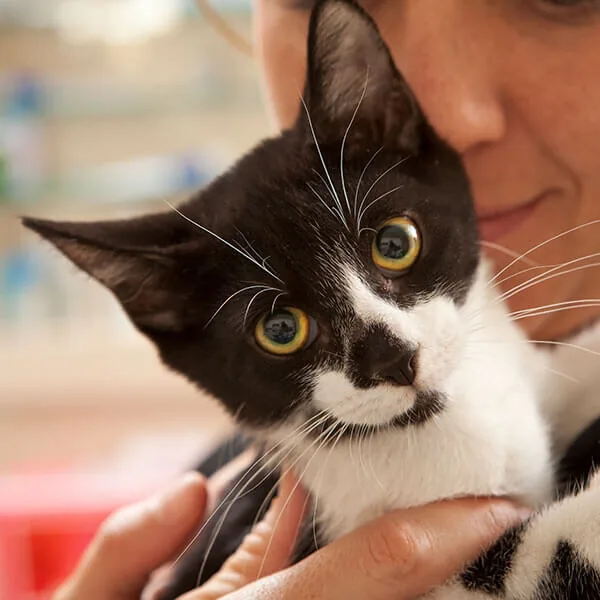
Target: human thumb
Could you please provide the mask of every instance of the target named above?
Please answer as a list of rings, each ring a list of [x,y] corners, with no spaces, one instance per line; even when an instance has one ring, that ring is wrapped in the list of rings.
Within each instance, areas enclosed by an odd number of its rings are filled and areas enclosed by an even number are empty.
[[[152,571],[174,556],[188,540],[203,518],[207,499],[205,479],[199,473],[189,473],[163,491],[148,499],[118,510],[103,523],[74,573],[56,593],[53,600],[138,600],[142,590]]]

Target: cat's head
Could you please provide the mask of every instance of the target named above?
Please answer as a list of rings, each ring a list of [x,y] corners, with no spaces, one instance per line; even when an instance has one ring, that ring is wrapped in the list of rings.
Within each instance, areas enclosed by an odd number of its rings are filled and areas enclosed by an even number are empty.
[[[307,82],[297,123],[280,136],[262,143],[230,170],[175,211],[115,222],[63,223],[25,219],[25,225],[41,234],[77,265],[112,291],[139,330],[156,344],[164,363],[219,399],[241,423],[260,429],[313,418],[313,434],[324,429],[368,432],[424,421],[444,408],[443,388],[463,351],[464,303],[473,281],[479,260],[475,218],[467,181],[458,157],[432,133],[371,19],[355,3],[347,0],[326,0],[318,4],[310,23]]]

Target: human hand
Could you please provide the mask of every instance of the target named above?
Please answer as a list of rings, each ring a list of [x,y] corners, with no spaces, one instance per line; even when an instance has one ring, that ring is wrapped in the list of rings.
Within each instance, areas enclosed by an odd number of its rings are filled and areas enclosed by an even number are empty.
[[[296,529],[302,514],[303,500],[292,476],[282,480],[280,500],[218,574],[205,585],[183,596],[179,600],[253,600],[257,598],[296,600],[334,600],[350,598],[354,600],[410,600],[420,597],[442,584],[476,557],[508,528],[529,516],[529,511],[520,509],[503,499],[465,499],[443,502],[413,509],[393,511],[323,548],[294,566],[283,568],[289,559]],[[250,581],[259,564],[263,567],[260,578]]]
[[[416,598],[442,583],[476,556],[508,527],[524,517],[508,501],[468,499],[441,503],[403,511],[394,511],[323,548],[297,565],[288,568],[298,527],[304,515],[307,496],[290,473],[282,479],[280,494],[268,513],[219,572],[203,586],[183,596],[180,600],[246,600],[255,597],[297,599],[321,598],[325,600],[350,597],[360,600],[400,600]],[[77,570],[58,592],[54,600],[131,600],[139,598],[152,572],[175,556],[202,520],[209,495],[206,481],[199,475],[193,473],[171,487],[165,494],[119,511],[103,525]],[[160,585],[145,589],[143,597],[152,597]],[[229,465],[228,472],[235,472],[235,465]],[[219,479],[226,481],[227,469]]]
[[[53,600],[139,600],[140,596],[151,598],[169,572],[169,563],[181,551],[202,522],[206,513],[211,511],[223,490],[232,479],[252,462],[255,453],[251,450],[243,453],[207,480],[201,475],[195,472],[187,474],[163,491],[150,498],[118,510],[102,524],[75,570],[53,595]],[[144,589],[152,575],[152,589]]]

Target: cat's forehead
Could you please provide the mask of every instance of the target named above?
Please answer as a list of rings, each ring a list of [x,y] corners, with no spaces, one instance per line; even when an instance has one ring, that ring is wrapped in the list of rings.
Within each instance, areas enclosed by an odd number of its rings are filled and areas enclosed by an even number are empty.
[[[395,292],[398,300],[408,300],[431,290],[434,281],[448,283],[463,278],[476,258],[472,242],[475,235],[470,198],[460,182],[417,176],[408,161],[390,153],[374,150],[351,162],[336,162],[333,153],[290,161],[275,155],[269,170],[253,176],[237,189],[243,191],[244,199],[236,202],[237,209],[228,228],[235,240],[246,248],[276,276],[278,286],[306,303],[339,308],[350,300],[352,287],[349,282],[363,281],[368,287],[383,295]],[[376,232],[387,220],[407,214],[417,223],[423,240],[425,268],[418,269],[400,284],[389,284],[373,264],[371,250]],[[265,284],[269,284],[269,274],[257,272]],[[243,261],[238,265],[244,270],[254,268]],[[453,264],[445,265],[450,256]]]

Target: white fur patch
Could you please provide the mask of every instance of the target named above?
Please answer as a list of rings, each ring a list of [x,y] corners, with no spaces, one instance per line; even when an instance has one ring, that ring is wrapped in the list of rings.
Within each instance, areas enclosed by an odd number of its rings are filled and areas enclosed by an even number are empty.
[[[392,335],[418,348],[418,367],[414,384],[416,388],[424,390],[437,390],[447,379],[458,364],[464,343],[464,334],[465,324],[452,298],[437,296],[419,303],[413,309],[405,310],[375,294],[350,267],[344,266],[342,270],[355,313],[364,323],[381,325],[387,328]]]
[[[551,371],[545,373],[545,386],[541,395],[544,400],[542,408],[545,417],[553,429],[553,436],[558,453],[563,453],[574,439],[590,424],[600,417],[600,379],[597,374],[600,363],[600,323],[583,333],[565,341],[563,345],[536,345],[540,349],[545,351]]]
[[[439,499],[468,495],[494,495],[511,496],[532,507],[538,507],[550,499],[554,490],[548,433],[539,411],[534,376],[538,369],[536,356],[521,334],[508,319],[504,308],[493,291],[486,286],[487,279],[482,268],[464,306],[456,308],[450,299],[436,298],[409,311],[404,311],[379,298],[351,272],[345,271],[356,314],[366,322],[384,323],[394,335],[419,345],[422,353],[415,385],[445,393],[449,403],[441,413],[425,424],[377,433],[366,439],[339,439],[335,445],[327,445],[298,433],[296,421],[270,435],[270,439],[289,451],[297,473],[316,499],[316,509],[326,539],[331,540],[392,509],[425,504]],[[334,410],[338,416],[351,414],[366,423],[386,418],[395,410],[404,411],[410,401],[387,389],[355,390],[342,373],[320,374],[317,388],[319,405]]]
[[[554,505],[535,517],[515,555],[513,568],[506,584],[508,596],[518,598],[528,598],[532,597],[540,580],[556,551],[558,542],[562,540],[571,543],[578,553],[598,569],[600,569],[600,519],[598,519],[598,511],[600,507],[600,487],[594,486],[577,496],[567,498],[563,502]]]
[[[319,373],[316,378],[316,385],[313,397],[315,408],[325,410],[345,423],[380,425],[389,423],[393,418],[398,417],[413,407],[419,390],[428,391],[441,389],[458,363],[464,344],[464,326],[457,308],[451,299],[441,296],[426,300],[409,310],[405,310],[375,294],[348,265],[340,267],[356,317],[365,324],[374,324],[387,328],[390,334],[400,340],[418,348],[418,365],[414,386],[401,387],[389,385],[382,385],[366,390],[357,388],[344,373],[333,371]]]
[[[340,372],[328,371],[317,375],[313,399],[315,407],[319,410],[327,409],[328,413],[345,423],[372,425],[386,424],[407,411],[413,406],[416,398],[416,391],[411,387],[401,388],[389,385],[381,385],[374,388],[365,390],[356,388],[345,374]]]

